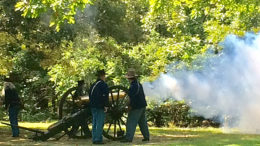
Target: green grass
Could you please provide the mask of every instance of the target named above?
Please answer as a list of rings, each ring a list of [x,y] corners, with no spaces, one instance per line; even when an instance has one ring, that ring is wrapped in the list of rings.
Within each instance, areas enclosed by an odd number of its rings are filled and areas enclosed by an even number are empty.
[[[198,146],[231,145],[235,146],[239,145],[244,146],[249,146],[260,145],[260,135],[252,134],[242,134],[235,130],[231,130],[231,133],[223,133],[223,129],[219,128],[175,128],[177,127],[169,128],[160,128],[150,127],[151,139],[150,143],[145,143],[141,142],[142,137],[140,132],[141,131],[137,130],[133,143],[128,145],[183,145]],[[44,142],[35,142],[27,138],[33,133],[21,130],[21,137],[17,139],[9,137],[11,133],[10,128],[0,124],[0,145],[87,145],[91,144],[91,139],[69,139],[65,137],[58,141],[51,140]],[[20,125],[28,128],[45,129],[52,123],[20,123]],[[122,145],[121,143],[104,139],[107,145]]]
[[[36,123],[24,122],[19,122],[19,126],[27,127],[27,128],[42,129],[43,130],[48,128],[50,125],[54,123],[55,122],[49,123],[40,122]],[[3,127],[7,127],[7,126],[0,123],[0,128]],[[8,123],[10,122],[6,122],[4,123]]]
[[[164,144],[167,145],[199,145],[199,146],[203,145],[207,146],[212,145],[246,145],[250,146],[255,145],[260,145],[260,135],[246,134],[240,134],[236,132],[227,134],[228,133],[223,133],[221,129],[211,128],[199,128],[189,129],[173,128],[175,129],[169,128],[160,129],[156,128],[151,128],[150,131],[153,134],[151,135],[160,136],[165,139]]]

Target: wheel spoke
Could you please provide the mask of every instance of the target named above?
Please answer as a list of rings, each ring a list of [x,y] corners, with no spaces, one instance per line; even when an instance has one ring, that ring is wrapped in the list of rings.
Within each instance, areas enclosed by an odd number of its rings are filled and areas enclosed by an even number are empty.
[[[109,92],[111,93],[112,103],[113,106],[114,104],[114,102],[113,91]]]
[[[127,118],[126,108],[128,99],[127,90],[125,87],[119,86],[113,86],[109,88],[110,104],[112,106],[111,109],[109,117],[110,117],[110,120],[107,121],[107,126],[108,126],[104,133],[108,134],[105,137],[113,138],[113,140],[117,140],[117,139],[121,138],[122,135],[126,124],[126,122],[125,122]]]
[[[73,110],[73,104],[69,102],[67,102],[68,104],[67,105],[67,109],[72,110]]]
[[[66,101],[67,105],[71,106],[70,107],[74,105],[68,101]]]
[[[73,107],[73,105],[67,101],[66,102],[65,106],[66,106],[64,109],[64,111],[68,112],[64,114],[66,114],[70,113],[72,111]]]
[[[116,121],[114,121],[114,139],[116,136],[116,129],[117,131],[116,126]]]
[[[119,120],[117,121],[120,129],[121,132],[122,130],[121,125]]]
[[[118,88],[117,97],[116,103],[118,104],[118,103],[120,96],[120,88],[119,90]]]
[[[73,99],[73,94],[71,92],[70,94]]]
[[[123,125],[127,125],[126,124],[120,117],[120,121],[121,121]]]
[[[121,98],[120,101],[120,105],[125,105],[126,101],[127,97],[126,99],[127,96],[125,96]]]
[[[59,104],[59,119],[61,119],[68,114],[73,112],[72,110],[74,107],[72,99],[74,91],[76,90],[76,87],[72,87],[74,88],[71,88],[66,92],[63,94]]]
[[[122,108],[126,106],[126,96],[125,96],[121,98],[120,98],[117,103],[118,107],[122,107]]]
[[[127,119],[126,115],[123,115],[123,117]]]
[[[112,123],[110,123],[108,129],[107,128],[107,133],[109,133]]]

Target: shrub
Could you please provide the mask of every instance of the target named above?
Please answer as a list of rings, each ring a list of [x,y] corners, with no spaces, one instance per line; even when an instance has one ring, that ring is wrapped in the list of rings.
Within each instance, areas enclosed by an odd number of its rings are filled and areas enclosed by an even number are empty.
[[[33,114],[33,113],[28,111],[22,110],[21,110],[19,114],[19,117],[20,121],[25,121],[36,122],[51,121],[57,118],[58,117],[54,114],[56,113],[53,113],[48,110],[42,110],[41,112],[37,112]]]
[[[147,110],[147,117],[148,121],[152,123],[153,125],[157,127],[168,126],[172,124],[179,127],[191,127],[204,126],[208,127],[209,126],[218,127],[219,123],[211,119],[206,119],[200,116],[196,116],[196,113],[191,113],[191,109],[184,101],[180,101],[168,100],[161,103],[160,103],[153,101],[149,103]]]

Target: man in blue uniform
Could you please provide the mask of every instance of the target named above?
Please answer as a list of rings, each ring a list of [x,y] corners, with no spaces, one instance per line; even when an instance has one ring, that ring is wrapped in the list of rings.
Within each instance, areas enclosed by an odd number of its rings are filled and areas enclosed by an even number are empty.
[[[92,114],[93,118],[92,123],[92,140],[93,144],[104,144],[102,135],[103,131],[105,117],[105,113],[107,110],[109,102],[109,90],[108,86],[105,82],[105,72],[104,70],[100,70],[97,74],[98,78],[96,82],[93,84],[92,85],[89,92],[90,104]]]
[[[5,108],[8,110],[9,114],[9,118],[12,130],[12,136],[15,137],[19,137],[19,128],[17,127],[18,125],[18,115],[20,107],[20,99],[14,85],[10,82],[6,82],[4,83],[5,101],[4,99],[5,104]]]
[[[120,142],[132,142],[136,128],[137,124],[139,125],[140,129],[141,132],[144,138],[142,141],[149,141],[150,139],[149,135],[149,131],[145,114],[146,107],[147,105],[146,101],[145,96],[142,85],[137,81],[137,76],[134,70],[135,69],[130,69],[125,77],[129,80],[130,84],[129,92],[128,92],[130,100],[128,117],[127,119],[126,130],[126,134],[125,139],[124,139]]]

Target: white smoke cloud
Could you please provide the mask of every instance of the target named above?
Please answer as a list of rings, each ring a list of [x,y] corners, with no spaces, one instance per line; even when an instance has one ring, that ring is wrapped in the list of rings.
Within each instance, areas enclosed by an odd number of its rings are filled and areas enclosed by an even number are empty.
[[[203,68],[198,71],[181,70],[174,73],[163,74],[155,81],[151,83],[149,81],[143,84],[146,95],[152,98],[157,99],[173,98],[177,100],[185,100],[198,114],[207,118],[219,117],[220,120],[224,126],[234,127],[239,128],[242,132],[259,133],[260,131],[260,54],[260,34],[256,35],[248,32],[243,38],[232,35],[227,36],[224,42],[220,44],[224,48],[220,55],[207,59],[203,65],[202,63]],[[229,122],[225,126],[225,120]],[[194,64],[199,61],[194,60]]]

